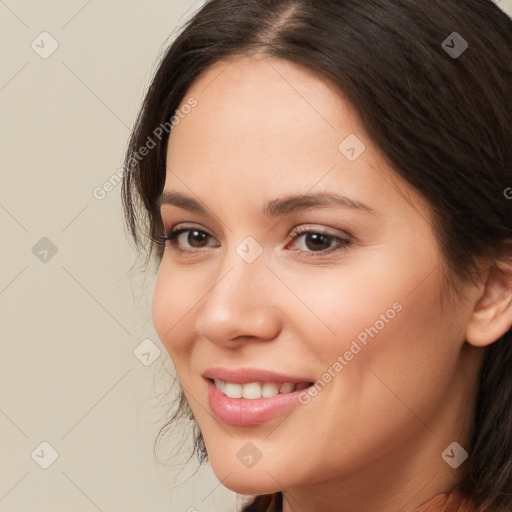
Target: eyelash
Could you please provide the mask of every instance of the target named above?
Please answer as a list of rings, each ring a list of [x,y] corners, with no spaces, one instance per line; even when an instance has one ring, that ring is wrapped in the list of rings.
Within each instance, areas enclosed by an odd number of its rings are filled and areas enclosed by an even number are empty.
[[[306,234],[316,234],[324,236],[333,242],[339,242],[339,247],[338,248],[319,251],[313,251],[295,250],[300,256],[311,257],[320,257],[346,250],[352,243],[351,239],[344,238],[319,230],[314,230],[306,228],[295,228],[291,234],[286,244]],[[191,256],[199,252],[204,248],[190,249],[182,249],[176,246],[175,241],[181,234],[194,231],[204,234],[210,237],[212,236],[208,232],[192,227],[184,227],[180,228],[174,228],[161,239],[161,242],[164,246],[169,241],[173,250],[182,254]]]

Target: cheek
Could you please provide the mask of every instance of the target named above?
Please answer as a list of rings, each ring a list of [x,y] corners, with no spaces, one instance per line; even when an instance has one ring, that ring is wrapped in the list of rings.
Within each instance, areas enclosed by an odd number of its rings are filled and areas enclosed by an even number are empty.
[[[309,273],[290,270],[282,272],[283,280],[294,294],[287,293],[283,298],[282,306],[286,305],[286,322],[290,325],[301,329],[303,339],[318,356],[325,355],[339,354],[349,349],[353,340],[358,340],[362,346],[376,336],[381,337],[394,325],[400,325],[416,314],[421,315],[425,305],[420,309],[413,311],[408,306],[406,314],[403,309],[414,297],[410,294],[412,278],[405,278],[389,265],[382,258],[380,262],[362,262],[358,265],[348,266],[327,271],[323,268],[313,269]]]
[[[384,255],[378,256],[329,274],[323,269],[306,277],[294,275],[291,271],[284,277],[287,283],[297,296],[302,298],[310,311],[291,296],[288,317],[290,325],[301,325],[302,343],[307,343],[307,353],[303,356],[309,359],[320,376],[331,368],[331,373],[344,374],[347,378],[335,379],[341,393],[349,392],[366,397],[385,396],[391,393],[378,379],[378,375],[414,402],[421,396],[434,395],[445,385],[453,369],[464,333],[464,316],[455,311],[443,316],[440,303],[442,277],[431,253],[421,260],[410,258],[404,259],[398,254]]]
[[[156,277],[152,302],[152,319],[155,330],[166,349],[173,360],[189,346],[188,339],[190,332],[190,323],[192,316],[194,304],[196,304],[198,291],[196,287],[188,285],[185,276],[178,271],[171,271],[170,266],[165,260],[165,254]]]
[[[361,411],[361,415],[352,416],[347,428],[353,423],[365,425],[365,418],[372,417],[373,422],[392,443],[398,425],[405,435],[423,426],[410,410],[426,420],[432,417],[450,387],[464,332],[464,315],[455,310],[443,316],[439,300],[441,277],[435,272],[421,282],[423,273],[417,272],[415,278],[379,278],[376,273],[373,283],[374,295],[363,300],[356,295],[352,302],[346,301],[346,337],[342,335],[344,351],[354,342],[356,355],[347,354],[351,359],[343,370],[331,397],[334,402],[347,402],[356,397],[352,404],[354,411]],[[338,322],[339,332],[343,332],[343,322]],[[416,287],[415,282],[420,282],[421,286]]]

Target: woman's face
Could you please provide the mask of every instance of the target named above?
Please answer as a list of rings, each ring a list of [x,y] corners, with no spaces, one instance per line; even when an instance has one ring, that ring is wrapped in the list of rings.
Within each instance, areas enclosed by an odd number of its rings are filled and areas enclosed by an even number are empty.
[[[425,202],[395,174],[364,131],[350,104],[313,73],[282,60],[267,58],[259,60],[238,59],[213,65],[189,89],[182,105],[193,98],[198,102],[173,128],[168,146],[167,173],[161,211],[166,233],[176,228],[186,230],[167,243],[156,281],[153,306],[154,327],[171,357],[203,436],[214,472],[226,487],[245,494],[328,485],[346,478],[354,493],[407,479],[423,478],[454,473],[440,455],[453,441],[466,445],[460,414],[467,414],[472,404],[461,396],[472,396],[474,362],[466,356],[465,329],[471,310],[469,302],[441,307],[443,288],[440,255]]]

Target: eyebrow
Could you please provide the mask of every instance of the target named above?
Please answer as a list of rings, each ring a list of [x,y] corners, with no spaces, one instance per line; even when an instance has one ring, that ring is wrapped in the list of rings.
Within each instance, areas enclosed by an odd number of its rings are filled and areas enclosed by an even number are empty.
[[[368,205],[341,195],[330,192],[318,192],[320,193],[292,195],[280,198],[269,201],[262,210],[263,215],[267,217],[275,217],[298,211],[300,211],[315,207],[342,207],[357,210],[375,215],[376,211]],[[157,200],[156,205],[160,208],[164,205],[172,205],[189,211],[206,215],[208,214],[208,209],[199,201],[194,198],[176,191],[164,191]]]

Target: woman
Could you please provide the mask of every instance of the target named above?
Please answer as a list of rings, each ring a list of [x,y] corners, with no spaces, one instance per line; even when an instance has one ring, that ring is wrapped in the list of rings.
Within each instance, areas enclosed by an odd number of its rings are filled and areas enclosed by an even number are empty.
[[[127,150],[123,194],[127,223],[136,245],[155,255],[159,264],[153,300],[153,325],[174,363],[182,389],[179,407],[166,427],[179,417],[190,417],[196,426],[196,447],[201,461],[208,459],[220,483],[252,498],[245,511],[512,511],[512,121],[512,21],[489,0],[211,0],[188,22],[162,58],[145,99]]]

